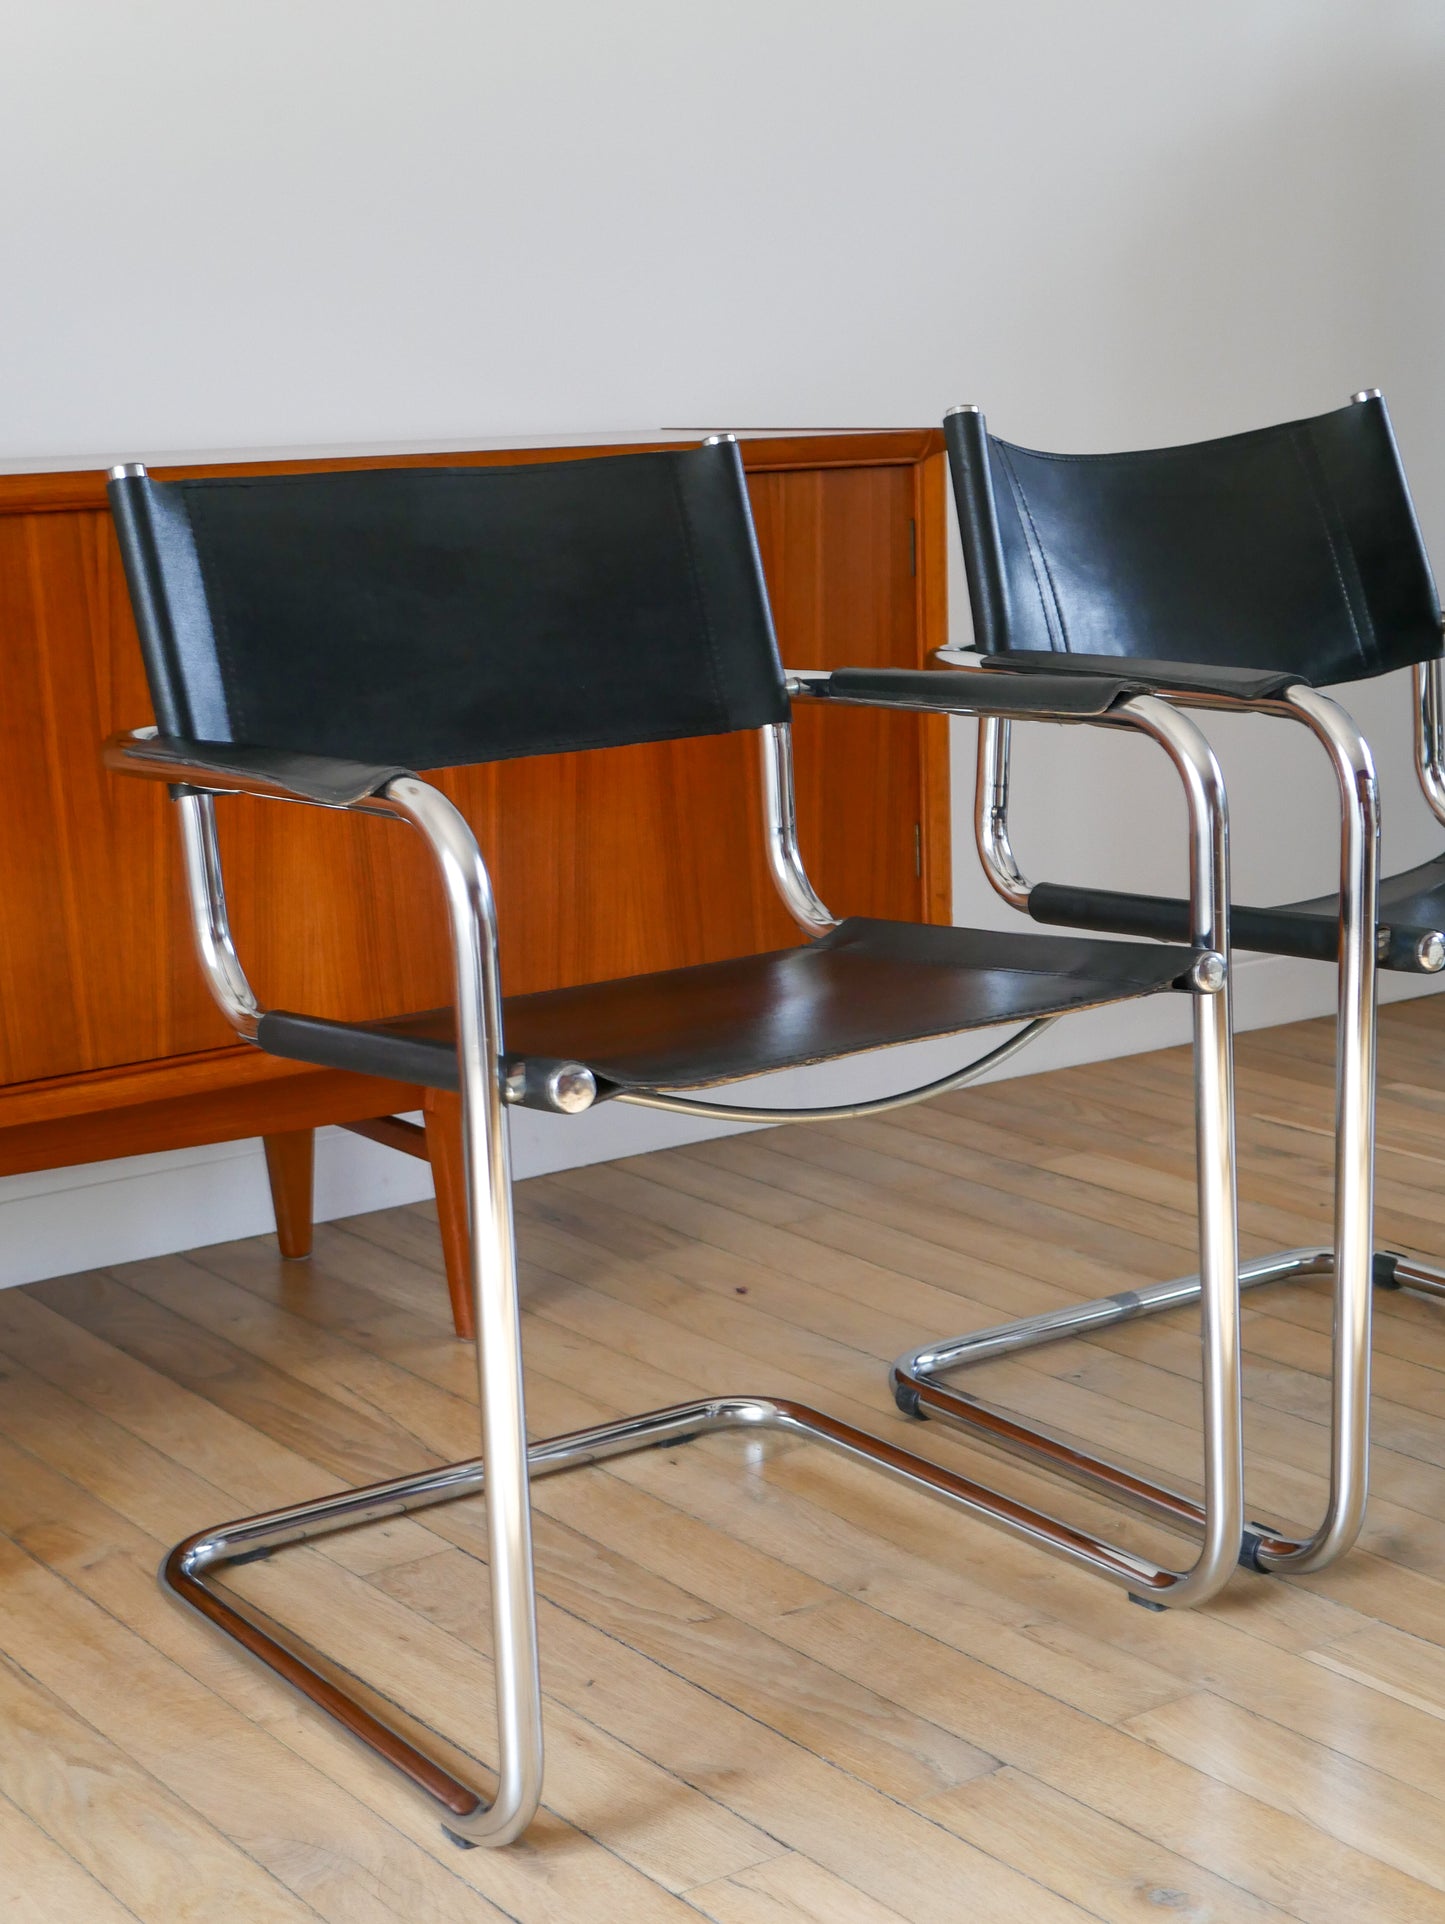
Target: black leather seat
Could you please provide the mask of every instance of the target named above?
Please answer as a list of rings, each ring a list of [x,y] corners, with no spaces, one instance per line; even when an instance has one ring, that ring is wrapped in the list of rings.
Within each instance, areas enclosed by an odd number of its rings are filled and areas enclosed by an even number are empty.
[[[1193,951],[1180,947],[1044,937],[850,918],[808,946],[508,999],[503,1006],[507,1069],[514,1071],[530,1059],[575,1062],[593,1071],[603,1095],[634,1089],[710,1086],[895,1044],[1041,1018],[1185,985]],[[442,1009],[383,1023],[341,1024],[275,1011],[261,1017],[258,1040],[276,1055],[447,1089],[459,1087],[454,1014]]]

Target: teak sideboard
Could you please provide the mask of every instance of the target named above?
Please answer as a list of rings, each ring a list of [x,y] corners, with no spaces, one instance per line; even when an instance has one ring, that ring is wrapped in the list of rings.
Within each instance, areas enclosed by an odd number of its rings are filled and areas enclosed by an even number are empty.
[[[100,742],[151,717],[101,471],[0,475],[0,624],[5,670],[0,858],[0,1175],[252,1136],[264,1137],[283,1250],[304,1255],[310,1244],[312,1131],[339,1123],[432,1159],[450,1278],[459,1283],[466,1235],[453,1097],[278,1060],[234,1039],[189,962],[190,941],[175,834],[163,789],[113,777],[100,766]],[[498,893],[504,991],[516,993],[727,957],[801,939],[773,893],[764,860],[754,742],[725,738],[518,761],[438,775],[476,829]],[[743,453],[783,657],[789,667],[922,663],[946,640],[944,475],[941,436],[923,430],[743,438]],[[434,1006],[450,999],[441,903],[419,844],[395,823],[233,798],[217,808],[237,946],[263,1002],[348,1020]],[[834,912],[947,921],[950,875],[946,722],[856,709],[797,716],[800,842],[819,891]],[[453,466],[600,456],[618,447],[555,448],[156,468],[158,476],[424,464]],[[421,1108],[426,1132],[388,1119]],[[469,1306],[452,1291],[460,1328]]]

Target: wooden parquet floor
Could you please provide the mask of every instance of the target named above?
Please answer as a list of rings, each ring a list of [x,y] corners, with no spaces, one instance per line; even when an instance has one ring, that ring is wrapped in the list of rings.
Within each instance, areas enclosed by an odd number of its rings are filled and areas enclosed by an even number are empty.
[[[391,1776],[156,1591],[162,1548],[199,1525],[475,1450],[472,1357],[450,1335],[432,1212],[418,1206],[323,1228],[311,1264],[283,1265],[262,1238],[0,1293],[0,1915],[6,1923],[449,1924],[510,1917],[528,1924],[959,1924],[1058,1924],[1075,1919],[1417,1924],[1445,1919],[1445,1312],[1402,1293],[1378,1303],[1373,1500],[1363,1543],[1334,1573],[1292,1582],[1243,1575],[1202,1613],[1147,1614],[1110,1587],[805,1446],[725,1437],[543,1482],[535,1493],[549,1765],[545,1814],[521,1847],[460,1853]],[[531,1424],[540,1434],[710,1391],[794,1394],[1092,1521],[1090,1503],[892,1413],[883,1370],[904,1345],[1193,1268],[1188,1057],[1177,1050],[966,1091],[886,1120],[774,1131],[539,1179],[520,1190]],[[234,1581],[460,1743],[487,1744],[490,1675],[478,1514],[462,1504],[250,1565]],[[1184,1482],[1197,1464],[1197,1343],[1184,1313],[991,1367],[980,1388]],[[1239,1039],[1244,1253],[1328,1237],[1331,1025],[1314,1022]],[[1252,1515],[1305,1524],[1323,1503],[1329,1303],[1317,1284],[1245,1299]],[[1445,1258],[1445,1003],[1423,1001],[1383,1012],[1379,1182],[1380,1239]]]

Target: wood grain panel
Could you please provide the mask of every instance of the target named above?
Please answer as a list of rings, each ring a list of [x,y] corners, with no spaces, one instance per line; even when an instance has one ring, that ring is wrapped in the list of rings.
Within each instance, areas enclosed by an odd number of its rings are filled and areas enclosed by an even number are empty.
[[[107,734],[144,716],[149,705],[109,516],[88,512],[0,517],[0,613],[5,641],[7,695],[0,731],[6,777],[0,825],[0,1080],[11,1083],[186,1053],[228,1041],[194,969],[174,970],[166,961],[189,942],[173,838],[162,795],[144,796],[99,768],[95,745]]]

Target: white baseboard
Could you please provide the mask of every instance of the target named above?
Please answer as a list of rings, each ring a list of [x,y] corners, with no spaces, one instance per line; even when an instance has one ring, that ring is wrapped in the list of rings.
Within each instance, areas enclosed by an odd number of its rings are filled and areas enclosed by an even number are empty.
[[[273,1222],[261,1146],[254,1139],[0,1179],[0,1288],[268,1232]],[[563,1119],[517,1110],[512,1116],[514,1162],[519,1178],[727,1134],[739,1125],[697,1122],[609,1103],[581,1118]],[[1189,1040],[1189,1004],[1185,997],[1160,996],[1073,1016],[995,1074],[1002,1078],[1179,1044]],[[316,1219],[323,1221],[425,1199],[432,1190],[428,1165],[337,1129],[324,1129],[317,1140]],[[767,1100],[814,1102],[846,1100],[942,1075],[961,1058],[957,1045],[930,1042],[770,1079]],[[1333,1007],[1334,975],[1327,967],[1280,958],[1247,957],[1236,965],[1236,1025],[1241,1031],[1326,1014]],[[1413,977],[1382,976],[1383,1001],[1431,993],[1438,983]],[[729,1099],[745,1100],[753,1085],[741,1085]]]

